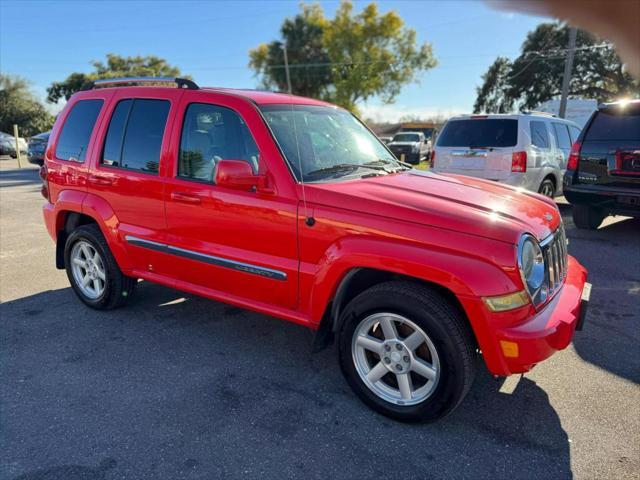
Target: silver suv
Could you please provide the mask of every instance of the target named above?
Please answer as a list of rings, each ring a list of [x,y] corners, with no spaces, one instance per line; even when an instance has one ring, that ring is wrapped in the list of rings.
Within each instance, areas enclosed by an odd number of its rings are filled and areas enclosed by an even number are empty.
[[[558,118],[551,114],[537,113],[475,115],[456,116],[448,120],[438,137],[432,158],[432,170],[441,173],[454,173],[492,180],[527,189],[552,197],[562,194],[562,180],[571,148],[580,133],[580,127],[573,122]]]

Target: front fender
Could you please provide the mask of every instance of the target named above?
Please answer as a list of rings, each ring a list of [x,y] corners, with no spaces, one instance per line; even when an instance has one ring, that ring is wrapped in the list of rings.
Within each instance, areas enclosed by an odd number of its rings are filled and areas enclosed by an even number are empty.
[[[354,268],[368,268],[390,272],[430,282],[446,288],[458,297],[478,297],[512,292],[520,289],[512,277],[496,263],[496,258],[510,258],[512,246],[496,243],[495,250],[485,255],[478,253],[449,248],[402,244],[368,238],[351,237],[341,239],[329,247],[322,258],[314,275],[310,298],[311,303],[310,308],[312,323],[319,323],[324,313],[326,306],[331,300],[343,278]]]

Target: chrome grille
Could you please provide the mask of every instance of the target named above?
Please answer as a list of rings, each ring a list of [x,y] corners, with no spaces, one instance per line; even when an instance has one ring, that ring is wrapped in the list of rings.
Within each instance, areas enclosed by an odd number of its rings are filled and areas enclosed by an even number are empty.
[[[549,287],[549,296],[560,287],[566,278],[567,268],[567,242],[564,228],[562,223],[553,235],[548,237],[541,245],[545,261],[548,289]]]

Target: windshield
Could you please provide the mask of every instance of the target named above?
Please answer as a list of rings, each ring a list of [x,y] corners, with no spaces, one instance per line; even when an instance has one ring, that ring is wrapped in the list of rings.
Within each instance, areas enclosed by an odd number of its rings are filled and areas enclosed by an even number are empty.
[[[447,122],[437,141],[438,147],[514,147],[517,143],[517,128],[518,122],[514,119],[466,119],[462,120],[454,120]]]
[[[393,141],[394,142],[419,142],[420,138],[418,134],[412,134],[404,133],[402,134],[398,134],[394,136]]]
[[[306,183],[354,175],[363,176],[379,170],[383,174],[388,173],[385,166],[400,168],[400,164],[375,135],[370,132],[359,120],[347,111],[333,107],[279,104],[259,106],[297,180],[303,179]]]

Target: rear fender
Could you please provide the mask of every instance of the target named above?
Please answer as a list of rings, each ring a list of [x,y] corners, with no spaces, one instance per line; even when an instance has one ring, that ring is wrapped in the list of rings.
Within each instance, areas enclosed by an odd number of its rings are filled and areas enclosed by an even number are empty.
[[[87,193],[82,204],[82,213],[95,219],[118,265],[123,272],[128,272],[133,268],[123,244],[118,235],[120,223],[115,213],[109,204],[103,198],[93,194]]]

